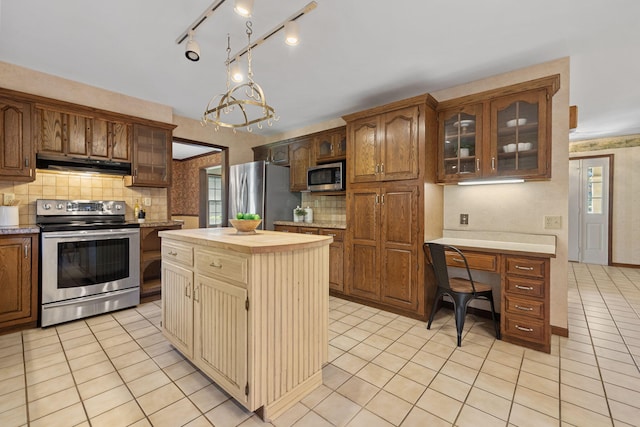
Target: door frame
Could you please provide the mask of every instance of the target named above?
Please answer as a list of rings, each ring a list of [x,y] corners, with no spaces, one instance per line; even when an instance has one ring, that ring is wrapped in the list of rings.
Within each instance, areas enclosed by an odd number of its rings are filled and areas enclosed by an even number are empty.
[[[614,154],[601,154],[603,155],[580,156],[570,157],[568,161],[576,160],[608,158],[609,162],[608,187],[608,222],[607,227],[608,231],[607,246],[607,265],[612,266],[612,251],[613,229],[612,225],[613,211],[613,189],[614,167]]]

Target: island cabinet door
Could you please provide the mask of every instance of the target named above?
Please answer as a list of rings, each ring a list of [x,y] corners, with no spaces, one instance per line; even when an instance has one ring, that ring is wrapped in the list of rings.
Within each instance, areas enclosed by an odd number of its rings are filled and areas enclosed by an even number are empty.
[[[193,358],[193,272],[182,267],[163,261],[162,264],[162,330],[165,337],[181,352],[189,358]]]
[[[196,275],[196,283],[194,295],[194,309],[195,363],[200,369],[237,400],[246,406],[248,402],[248,367],[248,357],[247,353],[248,337],[247,290],[223,281],[201,275]]]

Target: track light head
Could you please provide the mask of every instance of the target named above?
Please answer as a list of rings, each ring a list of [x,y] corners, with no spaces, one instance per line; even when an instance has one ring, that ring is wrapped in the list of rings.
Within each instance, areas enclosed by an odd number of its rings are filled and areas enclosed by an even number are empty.
[[[294,46],[299,44],[299,26],[297,22],[293,21],[289,21],[284,24],[285,39],[285,43],[289,45]]]
[[[253,0],[235,0],[234,3],[234,11],[239,15],[243,17],[251,17],[253,8]]]
[[[195,62],[200,59],[200,48],[197,42],[193,38],[193,33],[191,30],[189,33],[189,39],[186,44],[185,52],[185,56],[190,60]]]

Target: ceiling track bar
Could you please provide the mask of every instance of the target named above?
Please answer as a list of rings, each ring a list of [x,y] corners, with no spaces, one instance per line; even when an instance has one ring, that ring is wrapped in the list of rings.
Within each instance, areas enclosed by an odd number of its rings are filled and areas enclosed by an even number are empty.
[[[182,34],[176,39],[176,44],[180,44],[187,38],[190,31],[194,31],[208,18],[227,0],[217,0],[209,6]]]
[[[250,45],[247,46],[232,56],[229,63],[233,63],[248,52],[249,48],[253,49],[258,46],[264,42],[269,38],[284,28],[285,23],[290,21],[294,21],[313,10],[317,7],[317,1],[312,1],[306,5],[302,8],[294,13],[262,36]]]

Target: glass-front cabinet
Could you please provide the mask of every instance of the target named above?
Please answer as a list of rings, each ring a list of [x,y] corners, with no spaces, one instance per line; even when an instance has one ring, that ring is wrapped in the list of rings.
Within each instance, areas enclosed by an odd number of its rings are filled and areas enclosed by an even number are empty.
[[[440,182],[457,181],[461,179],[478,177],[481,173],[482,137],[482,104],[478,104],[439,112],[440,134],[440,140],[438,156],[441,167],[438,172],[438,178]]]
[[[493,153],[491,169],[498,176],[516,176],[525,177],[546,175],[547,167],[547,114],[546,91],[538,90],[499,98],[491,103],[491,137]]]
[[[447,100],[439,104],[438,113],[439,136],[438,147],[437,179],[439,183],[452,184],[470,179],[501,178],[521,178],[535,180],[551,178],[551,114],[552,96],[559,88],[559,76],[555,75],[539,79],[460,98]]]

